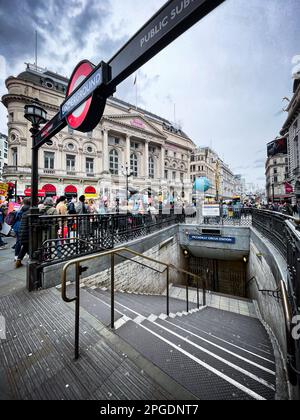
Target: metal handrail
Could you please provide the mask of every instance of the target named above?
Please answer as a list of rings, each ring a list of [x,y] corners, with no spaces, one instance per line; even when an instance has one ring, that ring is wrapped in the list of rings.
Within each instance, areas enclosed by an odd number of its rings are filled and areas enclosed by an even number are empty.
[[[249,280],[248,280],[246,284],[246,288],[248,288],[250,283],[254,280],[255,280],[256,286],[259,292],[263,293],[267,293],[270,296],[275,298],[279,300],[281,299],[281,298],[280,294],[281,290],[279,286],[277,289],[270,290],[272,289],[261,289],[255,276],[254,276]]]
[[[69,262],[63,267],[62,278],[62,286],[61,293],[63,301],[67,303],[75,302],[75,359],[79,359],[79,328],[80,306],[80,277],[83,272],[87,270],[87,268],[81,266],[81,264],[95,259],[110,256],[111,258],[111,328],[114,329],[114,292],[115,270],[115,256],[120,256],[119,253],[122,252],[128,253],[142,258],[153,263],[162,265],[166,267],[167,275],[166,299],[167,309],[167,317],[170,314],[169,303],[170,270],[174,269],[197,279],[197,300],[198,308],[200,307],[199,300],[199,279],[202,280],[203,290],[203,307],[206,303],[206,285],[200,276],[179,268],[172,264],[165,263],[147,256],[125,247],[122,247],[97,254],[77,258]],[[68,298],[66,289],[67,271],[72,265],[75,265],[76,273],[75,290],[76,290],[74,298]],[[189,309],[188,292],[188,277],[186,284],[187,294],[187,313]],[[138,263],[132,259],[131,259],[132,263]],[[149,265],[148,268],[153,269]]]
[[[150,266],[137,261],[133,261],[135,263],[145,268],[148,268],[160,274],[164,274],[167,269],[166,267],[163,271],[161,271],[156,269],[152,267],[148,267]],[[121,258],[125,260],[131,261],[133,260],[131,258],[123,256],[124,255],[116,254],[119,258]]]
[[[285,282],[282,279],[280,283],[280,288],[282,296],[283,304],[283,308],[285,321],[287,348],[288,373],[290,382],[294,385],[298,383],[297,375],[300,376],[300,371],[297,370],[295,366],[296,362],[296,353],[295,342],[292,335],[292,327],[293,323],[292,316],[292,309],[290,304],[287,290]]]

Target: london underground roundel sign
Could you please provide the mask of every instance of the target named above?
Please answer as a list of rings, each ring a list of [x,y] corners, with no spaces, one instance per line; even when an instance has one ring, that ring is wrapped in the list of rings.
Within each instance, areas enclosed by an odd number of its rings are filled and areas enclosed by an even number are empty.
[[[80,95],[85,93],[91,90],[91,96],[71,113],[66,118],[69,127],[77,131],[86,132],[92,131],[96,126],[98,124],[105,107],[106,100],[93,89],[93,84],[97,83],[97,77],[100,77],[96,72],[95,75],[88,84],[80,90],[75,95],[74,101],[80,102]],[[87,60],[83,60],[75,68],[71,77],[67,90],[66,98],[68,98],[83,82],[94,71],[95,67],[92,63]]]

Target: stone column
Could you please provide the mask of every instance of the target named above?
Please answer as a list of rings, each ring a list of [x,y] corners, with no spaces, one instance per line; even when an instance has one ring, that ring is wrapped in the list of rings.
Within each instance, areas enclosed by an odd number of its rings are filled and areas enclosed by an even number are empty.
[[[164,173],[165,175],[165,148],[162,144],[161,149],[161,180],[164,180],[165,178]]]
[[[149,140],[145,140],[145,147],[144,164],[145,162],[144,170],[144,174],[145,178],[149,179],[149,145],[150,141]]]
[[[131,143],[131,139],[130,135],[126,135],[126,141],[125,158],[125,163],[129,164],[128,165],[129,168],[130,166],[130,159]]]
[[[109,157],[108,140],[108,132],[107,130],[103,130],[103,171],[109,172]]]

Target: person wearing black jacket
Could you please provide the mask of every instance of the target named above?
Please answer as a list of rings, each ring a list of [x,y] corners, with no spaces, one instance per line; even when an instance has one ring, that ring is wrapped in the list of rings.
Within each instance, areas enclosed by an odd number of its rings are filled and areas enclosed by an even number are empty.
[[[20,251],[17,257],[16,263],[15,264],[15,268],[19,268],[23,266],[22,261],[26,254],[28,253],[29,249],[29,216],[28,218],[30,207],[30,200],[26,201],[26,205],[25,210],[23,206],[23,212],[18,234],[21,247]]]

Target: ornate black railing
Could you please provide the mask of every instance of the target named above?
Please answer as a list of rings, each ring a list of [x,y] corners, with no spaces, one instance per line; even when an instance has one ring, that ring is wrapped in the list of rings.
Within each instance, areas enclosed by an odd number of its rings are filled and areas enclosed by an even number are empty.
[[[298,329],[297,325],[300,312],[300,236],[299,221],[291,217],[282,214],[269,211],[253,210],[253,218],[252,216],[253,227],[257,229],[273,243],[283,256],[287,264],[287,278],[285,282],[281,281],[279,285],[283,299],[285,317],[287,328],[287,340],[288,362],[289,377],[292,384],[300,386],[300,340],[296,337]]]
[[[81,215],[55,216],[32,216],[30,226],[31,243],[30,254],[31,259],[36,261],[43,266],[50,265],[76,258],[80,256],[111,249],[120,244],[126,243],[139,237],[147,235],[164,228],[179,223],[184,222],[185,218],[184,214],[174,214],[160,214],[154,215],[148,214],[144,215],[120,214],[93,215],[89,214]]]

